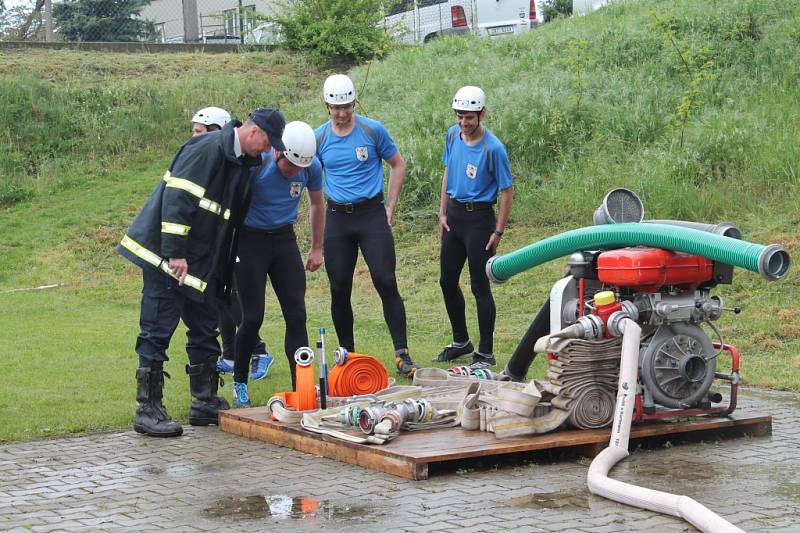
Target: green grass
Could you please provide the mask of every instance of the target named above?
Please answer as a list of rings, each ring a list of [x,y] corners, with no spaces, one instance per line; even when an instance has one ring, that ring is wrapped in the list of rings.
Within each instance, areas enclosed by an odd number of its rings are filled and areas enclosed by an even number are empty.
[[[446,39],[421,47],[397,49],[385,60],[353,69],[364,113],[385,122],[408,161],[408,173],[395,228],[400,289],[406,303],[411,352],[423,365],[449,341],[449,327],[438,286],[437,199],[444,131],[453,121],[448,102],[459,85],[479,84],[489,95],[488,125],[507,145],[518,191],[510,225],[500,251],[508,252],[550,235],[590,223],[591,214],[608,188],[628,185],[643,197],[649,218],[677,218],[710,222],[733,220],[751,242],[780,243],[800,258],[797,140],[800,136],[800,32],[800,6],[777,0],[624,2],[586,17],[558,20],[526,36],[502,40]],[[0,370],[8,383],[0,392],[0,441],[126,426],[133,417],[140,272],[114,254],[114,247],[188,133],[189,117],[200,107],[219,104],[241,118],[254,107],[279,103],[289,119],[303,119],[316,126],[326,118],[318,94],[324,76],[300,57],[285,53],[225,55],[132,55],[25,50],[0,55],[0,144],[0,245]],[[795,271],[778,283],[767,283],[754,274],[738,270],[733,285],[716,290],[728,304],[742,306],[743,314],[718,321],[725,338],[740,348],[746,384],[800,391],[800,279]],[[563,272],[564,261],[555,261],[524,273],[493,290],[499,306],[495,348],[503,366],[550,288]],[[703,87],[705,101],[688,123],[683,148],[667,125],[689,83],[669,45],[650,26],[652,10],[662,18],[673,12],[677,38],[685,49],[710,48],[716,80]],[[358,350],[378,356],[391,369],[391,342],[365,265],[359,262],[354,291]],[[173,338],[166,402],[173,415],[184,422],[189,402],[182,326]],[[310,274],[307,298],[311,339],[321,325],[331,331],[328,346],[334,346],[326,275]],[[574,105],[576,74],[564,64],[570,39],[586,39],[588,51],[580,112]],[[280,353],[268,379],[252,385],[255,403],[263,404],[272,392],[289,388],[286,362]],[[263,336],[274,353],[282,346],[283,326],[273,293],[269,288]],[[476,335],[474,303],[467,297],[470,329]],[[53,283],[64,284],[56,289],[8,292]],[[300,235],[304,253],[310,238],[303,218]],[[538,361],[530,375],[543,376],[543,363]]]

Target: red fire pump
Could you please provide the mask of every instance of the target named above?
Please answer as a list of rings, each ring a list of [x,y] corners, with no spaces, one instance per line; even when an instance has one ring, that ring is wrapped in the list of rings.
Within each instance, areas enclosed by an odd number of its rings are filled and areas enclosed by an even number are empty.
[[[601,339],[620,335],[619,323],[627,317],[642,325],[642,340],[640,352],[640,387],[637,394],[634,421],[701,414],[728,414],[735,409],[739,379],[739,355],[735,347],[723,343],[721,334],[713,323],[725,308],[720,297],[708,294],[718,283],[731,283],[733,268],[698,256],[649,247],[633,247],[606,251],[579,252],[572,255],[569,262],[570,274],[554,285],[550,298],[550,329],[555,332],[571,324],[579,324],[584,339]],[[710,390],[716,377],[731,383],[730,403],[726,406],[711,406],[722,402],[722,394]],[[724,351],[730,352],[732,362],[730,374],[717,373],[717,358]],[[708,326],[720,341],[713,342],[700,324]]]

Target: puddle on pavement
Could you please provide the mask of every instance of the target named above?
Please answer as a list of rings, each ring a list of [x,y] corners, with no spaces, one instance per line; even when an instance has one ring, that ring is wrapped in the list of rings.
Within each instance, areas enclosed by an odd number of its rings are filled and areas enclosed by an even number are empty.
[[[627,466],[633,477],[640,476],[644,478],[656,478],[662,481],[674,483],[679,483],[697,481],[712,481],[718,478],[720,474],[716,465],[705,463],[696,463],[673,460],[667,464],[661,463],[644,463]]]
[[[513,498],[509,500],[509,505],[515,507],[530,508],[543,510],[554,509],[574,510],[579,509],[589,509],[589,499],[590,495],[587,489],[578,489],[570,491],[563,491],[547,493],[537,493],[530,495]]]
[[[259,494],[251,496],[232,497],[220,498],[204,511],[209,516],[216,518],[246,520],[264,519],[295,520],[314,524],[329,521],[369,520],[375,515],[375,510],[362,506],[356,506],[337,503],[326,500],[318,500],[304,496],[294,497],[283,495],[264,496]]]

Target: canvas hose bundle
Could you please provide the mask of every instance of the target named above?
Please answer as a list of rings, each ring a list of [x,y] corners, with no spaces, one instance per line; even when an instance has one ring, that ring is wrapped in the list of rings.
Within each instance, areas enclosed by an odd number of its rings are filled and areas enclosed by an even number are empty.
[[[551,432],[565,424],[578,429],[593,429],[608,426],[612,420],[621,345],[620,338],[596,341],[573,339],[560,340],[551,347],[555,353],[547,372],[548,381],[535,380],[525,384],[485,379],[481,376],[450,372],[437,368],[418,369],[413,384],[424,387],[423,396],[430,399],[437,397],[439,402],[444,402],[449,390],[451,404],[459,398],[458,407],[462,428],[494,432],[499,439]],[[465,395],[461,391],[474,384],[472,390]],[[550,400],[543,403],[543,395]]]

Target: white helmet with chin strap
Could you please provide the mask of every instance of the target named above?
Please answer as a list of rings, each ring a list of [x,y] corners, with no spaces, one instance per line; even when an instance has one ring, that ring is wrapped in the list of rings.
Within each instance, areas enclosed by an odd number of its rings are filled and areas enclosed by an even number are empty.
[[[484,92],[481,88],[473,86],[464,86],[458,90],[453,99],[452,104],[452,109],[459,111],[470,111],[481,112],[485,107],[486,98]]]
[[[223,109],[216,107],[207,107],[197,111],[190,122],[203,124],[207,126],[212,125],[216,125],[221,128],[231,121],[231,117],[229,113]]]
[[[354,85],[352,81],[348,76],[341,74],[335,74],[330,76],[325,80],[323,90],[324,101],[329,104],[338,105],[351,103],[356,100],[356,94]]]
[[[308,167],[311,165],[316,152],[316,139],[314,131],[311,126],[304,122],[300,121],[292,121],[286,125],[282,138],[285,147],[284,156],[293,164],[300,167]]]

